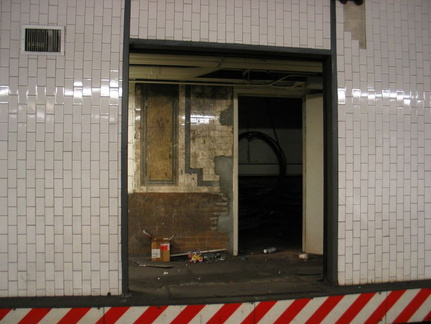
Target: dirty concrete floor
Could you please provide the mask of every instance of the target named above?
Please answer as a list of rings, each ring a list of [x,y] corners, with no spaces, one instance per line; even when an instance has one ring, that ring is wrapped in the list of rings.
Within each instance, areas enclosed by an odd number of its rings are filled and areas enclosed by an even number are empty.
[[[306,261],[299,259],[300,250],[296,248],[280,248],[277,252],[269,254],[254,250],[245,251],[238,256],[231,256],[222,252],[219,258],[207,260],[201,263],[190,263],[186,257],[173,257],[169,263],[152,262],[148,257],[131,257],[129,264],[129,287],[132,295],[148,302],[148,305],[208,303],[266,300],[272,299],[302,297],[322,294],[322,256],[312,255]]]
[[[279,177],[240,177],[239,242],[239,256],[233,256],[222,252],[222,258],[204,261],[203,263],[189,263],[187,256],[174,258],[168,263],[152,263],[149,257],[129,258],[129,288],[132,295],[149,304],[178,304],[239,302],[287,298],[295,298],[321,295],[325,294],[325,285],[322,281],[323,275],[323,256],[313,255],[306,261],[299,259],[302,243],[302,177],[292,177],[284,179],[286,183],[275,192],[266,190],[278,185]],[[277,252],[264,255],[263,248],[276,247]],[[168,267],[164,268],[152,267],[158,265]]]

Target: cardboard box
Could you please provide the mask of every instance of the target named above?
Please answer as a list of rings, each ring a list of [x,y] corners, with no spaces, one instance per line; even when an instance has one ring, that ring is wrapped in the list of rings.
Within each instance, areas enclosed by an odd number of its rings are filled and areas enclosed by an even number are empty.
[[[154,261],[165,262],[169,262],[170,260],[170,238],[160,237],[154,237],[152,238],[151,247],[151,260]]]

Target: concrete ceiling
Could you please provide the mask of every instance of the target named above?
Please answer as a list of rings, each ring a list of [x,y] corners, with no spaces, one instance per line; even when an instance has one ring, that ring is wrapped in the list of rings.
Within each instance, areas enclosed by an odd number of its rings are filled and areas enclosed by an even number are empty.
[[[217,56],[196,56],[165,54],[143,53],[130,53],[130,59],[129,80],[139,82],[168,83],[197,84],[247,86],[254,86],[293,89],[301,88],[315,90],[322,90],[322,66],[321,62],[302,60],[283,60]]]

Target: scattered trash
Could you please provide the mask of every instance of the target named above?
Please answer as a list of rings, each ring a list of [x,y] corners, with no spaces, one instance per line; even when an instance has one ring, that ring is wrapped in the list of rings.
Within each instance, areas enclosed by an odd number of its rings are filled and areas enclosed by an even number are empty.
[[[151,243],[151,257],[152,261],[170,262],[170,238],[160,237],[153,237]]]
[[[211,253],[222,252],[226,251],[226,249],[214,249],[212,250],[203,250],[199,252],[202,254],[207,254]],[[175,257],[188,256],[188,254],[191,252],[189,251],[190,252],[178,253],[169,255],[171,256],[171,258]]]
[[[199,262],[203,262],[203,258],[200,251],[190,251],[189,250],[188,255],[189,262],[195,263]]]
[[[170,268],[174,267],[171,265],[167,265],[154,263],[148,264],[150,263],[142,263],[138,261],[134,260],[130,260],[131,263],[140,267],[145,267],[162,268]]]
[[[208,262],[217,261],[222,259],[222,257],[220,253],[215,253],[211,252],[203,255],[204,260]]]
[[[145,229],[144,229],[140,227],[139,228],[142,232],[151,242],[151,257],[152,261],[170,262],[170,250],[171,242],[174,236],[174,235],[167,237],[155,236],[150,233]]]
[[[141,228],[140,226],[139,229],[143,230],[142,231],[144,235],[148,237],[151,240],[155,237],[145,229],[142,229]],[[167,239],[170,241],[174,238],[174,236],[176,235],[173,235]]]
[[[151,241],[153,238],[153,236],[148,232],[144,229],[142,229],[143,234],[149,238]]]
[[[166,271],[164,271],[163,275],[167,275],[170,274]]]
[[[265,253],[273,253],[277,251],[276,247],[269,247],[271,248],[267,248],[262,251]]]
[[[309,256],[307,253],[303,253],[299,255],[299,259],[306,260],[308,260]]]

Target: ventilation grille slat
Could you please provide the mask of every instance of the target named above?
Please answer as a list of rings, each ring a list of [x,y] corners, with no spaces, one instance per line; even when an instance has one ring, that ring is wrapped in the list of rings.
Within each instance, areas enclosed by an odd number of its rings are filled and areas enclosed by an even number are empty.
[[[62,46],[62,27],[51,28],[53,27],[45,27],[45,28],[38,26],[35,28],[31,26],[27,26],[24,28],[23,43],[23,49],[25,53],[35,52],[42,53],[53,53],[62,54],[63,51]]]

